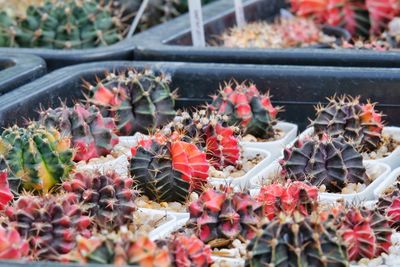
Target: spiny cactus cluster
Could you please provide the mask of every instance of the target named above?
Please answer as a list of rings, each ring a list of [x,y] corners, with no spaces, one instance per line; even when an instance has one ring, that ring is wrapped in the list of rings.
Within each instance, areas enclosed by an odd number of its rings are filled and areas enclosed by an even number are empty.
[[[86,107],[81,104],[76,104],[73,108],[69,108],[64,105],[55,109],[44,110],[40,112],[40,122],[47,127],[56,128],[64,135],[71,136],[72,138],[72,144],[76,151],[74,160],[78,161],[83,160],[88,160],[109,154],[117,143],[118,145],[118,138],[114,132],[116,129],[115,121],[111,118],[106,118],[102,116],[98,108],[94,105]]]
[[[359,102],[359,97],[353,98],[348,96],[328,98],[329,102],[327,106],[318,105],[316,109],[316,118],[312,121],[311,126],[313,126],[315,134],[320,135],[327,134],[333,137],[343,136],[347,140],[355,143],[360,151],[373,151],[381,144],[383,126],[382,119],[382,114],[375,112],[375,104],[369,103],[363,104]]]
[[[171,136],[175,135],[180,138],[189,142],[192,142],[197,145],[206,152],[207,158],[214,167],[218,169],[222,169],[227,166],[237,166],[241,150],[239,144],[239,140],[236,127],[229,127],[226,123],[227,116],[221,116],[213,113],[209,114],[206,110],[201,110],[190,115],[188,112],[182,112],[170,123],[162,129],[162,133]]]
[[[96,105],[101,109],[103,116],[114,118],[120,135],[132,135],[138,131],[147,133],[148,130],[153,130],[158,127],[163,125],[173,119],[176,113],[174,109],[176,95],[175,92],[171,92],[169,87],[170,79],[167,75],[156,75],[151,71],[138,72],[131,70],[118,74],[113,73],[107,74],[105,79],[94,85],[85,84],[89,91],[89,102]]]
[[[227,83],[224,87],[219,90],[218,94],[212,97],[212,102],[208,107],[210,110],[215,111],[219,114],[228,116],[227,124],[237,126],[242,129],[243,134],[250,134],[258,138],[268,139],[274,137],[275,133],[274,127],[276,124],[276,117],[281,108],[272,106],[269,94],[263,95],[260,93],[254,84],[247,84],[245,83],[232,85],[232,83]]]
[[[320,0],[316,1],[302,0],[291,0],[291,6],[293,11],[298,15],[312,18],[321,23],[336,26],[340,26],[346,28],[352,35],[366,36],[373,35],[378,36],[386,29],[388,24],[393,18],[399,14],[400,6],[397,1],[389,0]]]
[[[327,192],[339,192],[350,183],[355,184],[359,183],[368,185],[370,183],[370,179],[367,175],[362,156],[351,144],[346,142],[342,137],[331,138],[325,134],[322,138],[314,137],[307,137],[303,139],[298,139],[293,146],[284,150],[284,156],[280,161],[283,175],[288,179],[300,181],[308,181],[313,185],[320,187],[323,186]]]
[[[202,193],[197,201],[192,202],[189,206],[190,219],[189,221],[195,229],[196,234],[202,241],[207,243],[214,247],[223,246],[237,238],[247,240],[254,238],[256,234],[256,230],[261,221],[263,211],[261,203],[256,202],[249,194],[237,192],[232,192],[232,189],[228,188],[223,190],[219,190],[209,189]]]
[[[193,144],[182,141],[170,141],[160,142],[155,139],[141,141],[137,147],[132,148],[132,157],[130,161],[130,172],[139,190],[148,197],[158,202],[165,201],[173,201],[184,202],[192,191],[202,189],[202,185],[206,182],[208,175],[209,164],[206,158],[206,154],[200,150]]]
[[[0,46],[23,47],[38,47],[60,49],[92,48],[96,47],[111,45],[123,39],[124,30],[125,26],[120,17],[116,16],[116,12],[111,9],[111,5],[104,5],[95,0],[68,0],[64,1],[58,0],[48,0],[40,5],[32,5],[27,8],[24,15],[14,18],[10,17],[4,12],[0,12]]]
[[[249,23],[242,27],[235,27],[228,30],[220,37],[222,46],[232,48],[291,48],[312,46],[324,44],[333,44],[336,39],[324,34],[320,27],[313,20],[297,17],[277,20],[275,23],[257,22]]]
[[[23,190],[28,190],[40,192],[48,192],[57,184],[67,177],[73,167],[73,151],[70,147],[70,140],[68,136],[63,136],[60,132],[53,128],[47,128],[36,123],[32,123],[26,128],[15,126],[5,129],[0,138],[0,152],[9,170],[8,176],[8,180],[14,193],[17,194]]]

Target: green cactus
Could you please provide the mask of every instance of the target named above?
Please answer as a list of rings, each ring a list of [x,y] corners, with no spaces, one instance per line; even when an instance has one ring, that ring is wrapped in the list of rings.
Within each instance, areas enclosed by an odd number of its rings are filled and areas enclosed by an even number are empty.
[[[110,45],[123,39],[123,23],[117,16],[113,16],[114,13],[110,5],[104,5],[100,4],[95,0],[47,0],[43,5],[32,5],[28,7],[24,16],[17,16],[14,21],[4,13],[0,15],[0,28],[9,36],[7,40],[1,43],[2,46],[32,47],[38,47],[64,49],[90,48]],[[15,42],[11,41],[15,39]]]
[[[27,128],[22,128],[15,126],[4,130],[0,138],[0,153],[4,158],[9,171],[9,178],[10,186],[14,194],[18,194],[22,190],[42,192],[47,192],[55,185],[65,178],[73,168],[73,151],[70,147],[70,139],[61,135],[57,130],[50,128],[48,129],[35,123],[31,123]]]

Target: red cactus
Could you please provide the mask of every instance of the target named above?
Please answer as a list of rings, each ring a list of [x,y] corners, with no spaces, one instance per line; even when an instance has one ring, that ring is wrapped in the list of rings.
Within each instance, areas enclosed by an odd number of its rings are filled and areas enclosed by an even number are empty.
[[[5,171],[0,171],[0,211],[4,209],[7,205],[13,198],[13,195],[10,189],[9,184],[7,178],[7,172]]]
[[[246,83],[239,84],[233,89],[232,85],[229,83],[219,91],[218,95],[213,96],[213,100],[209,108],[210,110],[215,111],[219,114],[225,115],[229,117],[228,124],[233,125],[238,125],[242,127],[245,134],[251,134],[260,138],[268,138],[274,136],[274,131],[273,127],[276,123],[276,116],[280,109],[272,106],[269,94],[261,95],[260,93],[254,84],[247,85]]]
[[[29,244],[27,240],[23,239],[20,235],[17,230],[11,227],[5,228],[0,225],[0,259],[4,260],[5,259],[21,259],[28,256],[29,250]]]
[[[196,228],[196,235],[204,242],[210,242],[211,246],[218,246],[214,241],[218,239],[233,240],[239,237],[246,239],[252,239],[256,234],[256,227],[260,221],[262,210],[260,205],[246,193],[235,193],[228,189],[224,191],[220,191],[212,189],[208,189],[200,195],[199,199],[193,202],[189,205],[190,221]]]
[[[6,212],[11,224],[15,226],[23,238],[29,239],[33,255],[39,259],[54,260],[57,255],[69,253],[75,247],[76,243],[75,238],[78,233],[84,236],[90,236],[88,228],[91,223],[89,217],[83,216],[83,212],[77,203],[76,196],[69,194],[58,196],[53,195],[37,196],[26,195],[22,196],[9,207]]]
[[[174,256],[174,263],[176,267],[186,267],[190,266],[205,267],[210,266],[212,262],[211,255],[211,250],[209,246],[204,244],[202,241],[195,236],[187,236],[183,234],[176,235],[171,243],[171,249]]]
[[[377,257],[383,252],[388,253],[389,248],[391,245],[391,238],[392,232],[389,226],[387,219],[376,211],[368,210],[365,208],[357,208],[353,207],[346,211],[343,217],[340,215],[339,231],[343,239],[346,244],[349,257],[349,260],[356,261],[362,258],[369,258],[369,259]]]
[[[318,191],[317,187],[309,185],[303,182],[296,181],[294,182],[289,182],[285,185],[278,184],[264,185],[261,189],[259,194],[256,198],[256,200],[262,203],[264,207],[264,213],[270,220],[277,216],[281,212],[288,214],[292,213],[296,210],[305,216],[310,215],[317,205],[318,195]]]
[[[389,23],[399,12],[399,2],[396,0],[367,0],[365,1],[368,11],[371,24],[371,28],[370,30],[372,34],[380,35],[382,29],[386,28],[387,23]]]

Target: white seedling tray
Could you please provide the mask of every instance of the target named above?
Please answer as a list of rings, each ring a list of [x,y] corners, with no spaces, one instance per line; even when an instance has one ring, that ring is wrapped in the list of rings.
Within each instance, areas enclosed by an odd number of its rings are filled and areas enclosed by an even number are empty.
[[[390,172],[390,167],[386,164],[373,161],[363,161],[367,171],[367,174],[371,174],[373,172],[377,172],[375,180],[370,184],[362,191],[357,193],[346,194],[334,193],[319,193],[319,197],[321,201],[329,202],[333,202],[339,199],[343,199],[351,203],[363,201],[372,200],[375,198],[374,194],[374,190],[382,183],[383,183],[388,176]],[[252,194],[257,194],[259,189],[262,185],[264,180],[270,179],[277,176],[282,170],[280,165],[278,161],[275,161],[267,167],[259,176],[252,179],[250,183],[252,188],[256,189],[258,190],[252,191]]]
[[[266,150],[271,153],[271,159],[275,159],[281,156],[282,152],[286,145],[290,144],[297,136],[298,126],[294,124],[286,122],[278,122],[274,128],[277,128],[281,130],[285,133],[283,137],[278,140],[267,142],[251,142],[241,141],[240,143],[243,147],[250,148],[257,148]]]
[[[374,195],[375,199],[378,199],[384,191],[392,185],[397,179],[400,175],[400,167],[391,172],[387,177],[387,178],[380,183],[374,190]]]
[[[375,159],[374,159],[369,160],[375,162],[380,163],[384,163],[388,165],[393,169],[400,167],[400,146],[397,147],[387,156],[383,158]],[[385,135],[389,135],[393,137],[393,139],[400,141],[400,127],[388,126],[383,128],[382,134]],[[304,138],[304,137],[313,135],[314,131],[314,127],[309,127],[299,135],[299,138]]]
[[[253,157],[259,154],[265,157],[255,166],[243,176],[234,178],[230,177],[226,178],[220,178],[210,177],[210,183],[214,185],[231,185],[229,186],[244,188],[249,187],[250,183],[250,179],[253,177],[258,177],[263,170],[270,165],[273,160],[271,156],[270,152],[259,148],[255,148],[243,147],[242,153],[244,157]]]

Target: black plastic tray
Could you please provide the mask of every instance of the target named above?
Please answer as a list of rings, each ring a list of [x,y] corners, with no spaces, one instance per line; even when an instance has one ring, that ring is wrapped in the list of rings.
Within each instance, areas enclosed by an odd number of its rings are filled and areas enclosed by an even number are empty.
[[[56,262],[25,262],[5,261],[0,261],[0,267],[83,267],[87,266],[88,267],[110,267],[115,265],[90,264],[81,265],[79,264],[64,264]],[[128,265],[131,266],[139,266],[137,265]]]
[[[4,54],[0,53],[0,95],[1,95],[32,81],[42,76],[46,73],[46,65],[44,60],[38,57],[30,55]]]
[[[233,78],[240,82],[246,80],[254,82],[261,91],[269,89],[273,97],[273,103],[284,106],[286,111],[280,115],[280,119],[299,124],[300,129],[304,129],[308,124],[308,117],[314,117],[314,106],[319,102],[326,102],[326,97],[341,94],[361,95],[364,100],[369,98],[379,103],[378,109],[388,115],[384,118],[389,125],[400,125],[400,70],[393,68],[351,68],[304,66],[248,65],[166,62],[103,62],[83,64],[60,69],[37,80],[0,97],[0,127],[6,127],[16,122],[22,124],[25,118],[34,118],[38,115],[32,110],[38,110],[40,105],[44,107],[60,105],[59,99],[66,100],[70,103],[82,97],[82,80],[92,82],[96,76],[102,77],[106,70],[117,70],[129,68],[141,69],[146,68],[169,73],[172,79],[171,89],[179,88],[177,106],[181,108],[187,108],[204,104],[210,94],[215,93],[220,84]]]
[[[135,59],[140,60],[182,61],[199,62],[237,63],[256,64],[308,65],[325,66],[348,66],[371,67],[400,67],[400,52],[380,52],[364,50],[342,49],[327,49],[307,48],[285,49],[237,49],[217,47],[210,47],[200,48],[192,46],[189,18],[187,14],[154,28],[136,35],[132,39],[135,45],[134,55]],[[208,6],[203,9],[204,25],[206,40],[210,40],[236,24],[233,4],[233,0],[224,0]],[[263,20],[272,20],[279,12],[281,8],[286,7],[287,0],[251,0],[244,2],[246,21]]]

